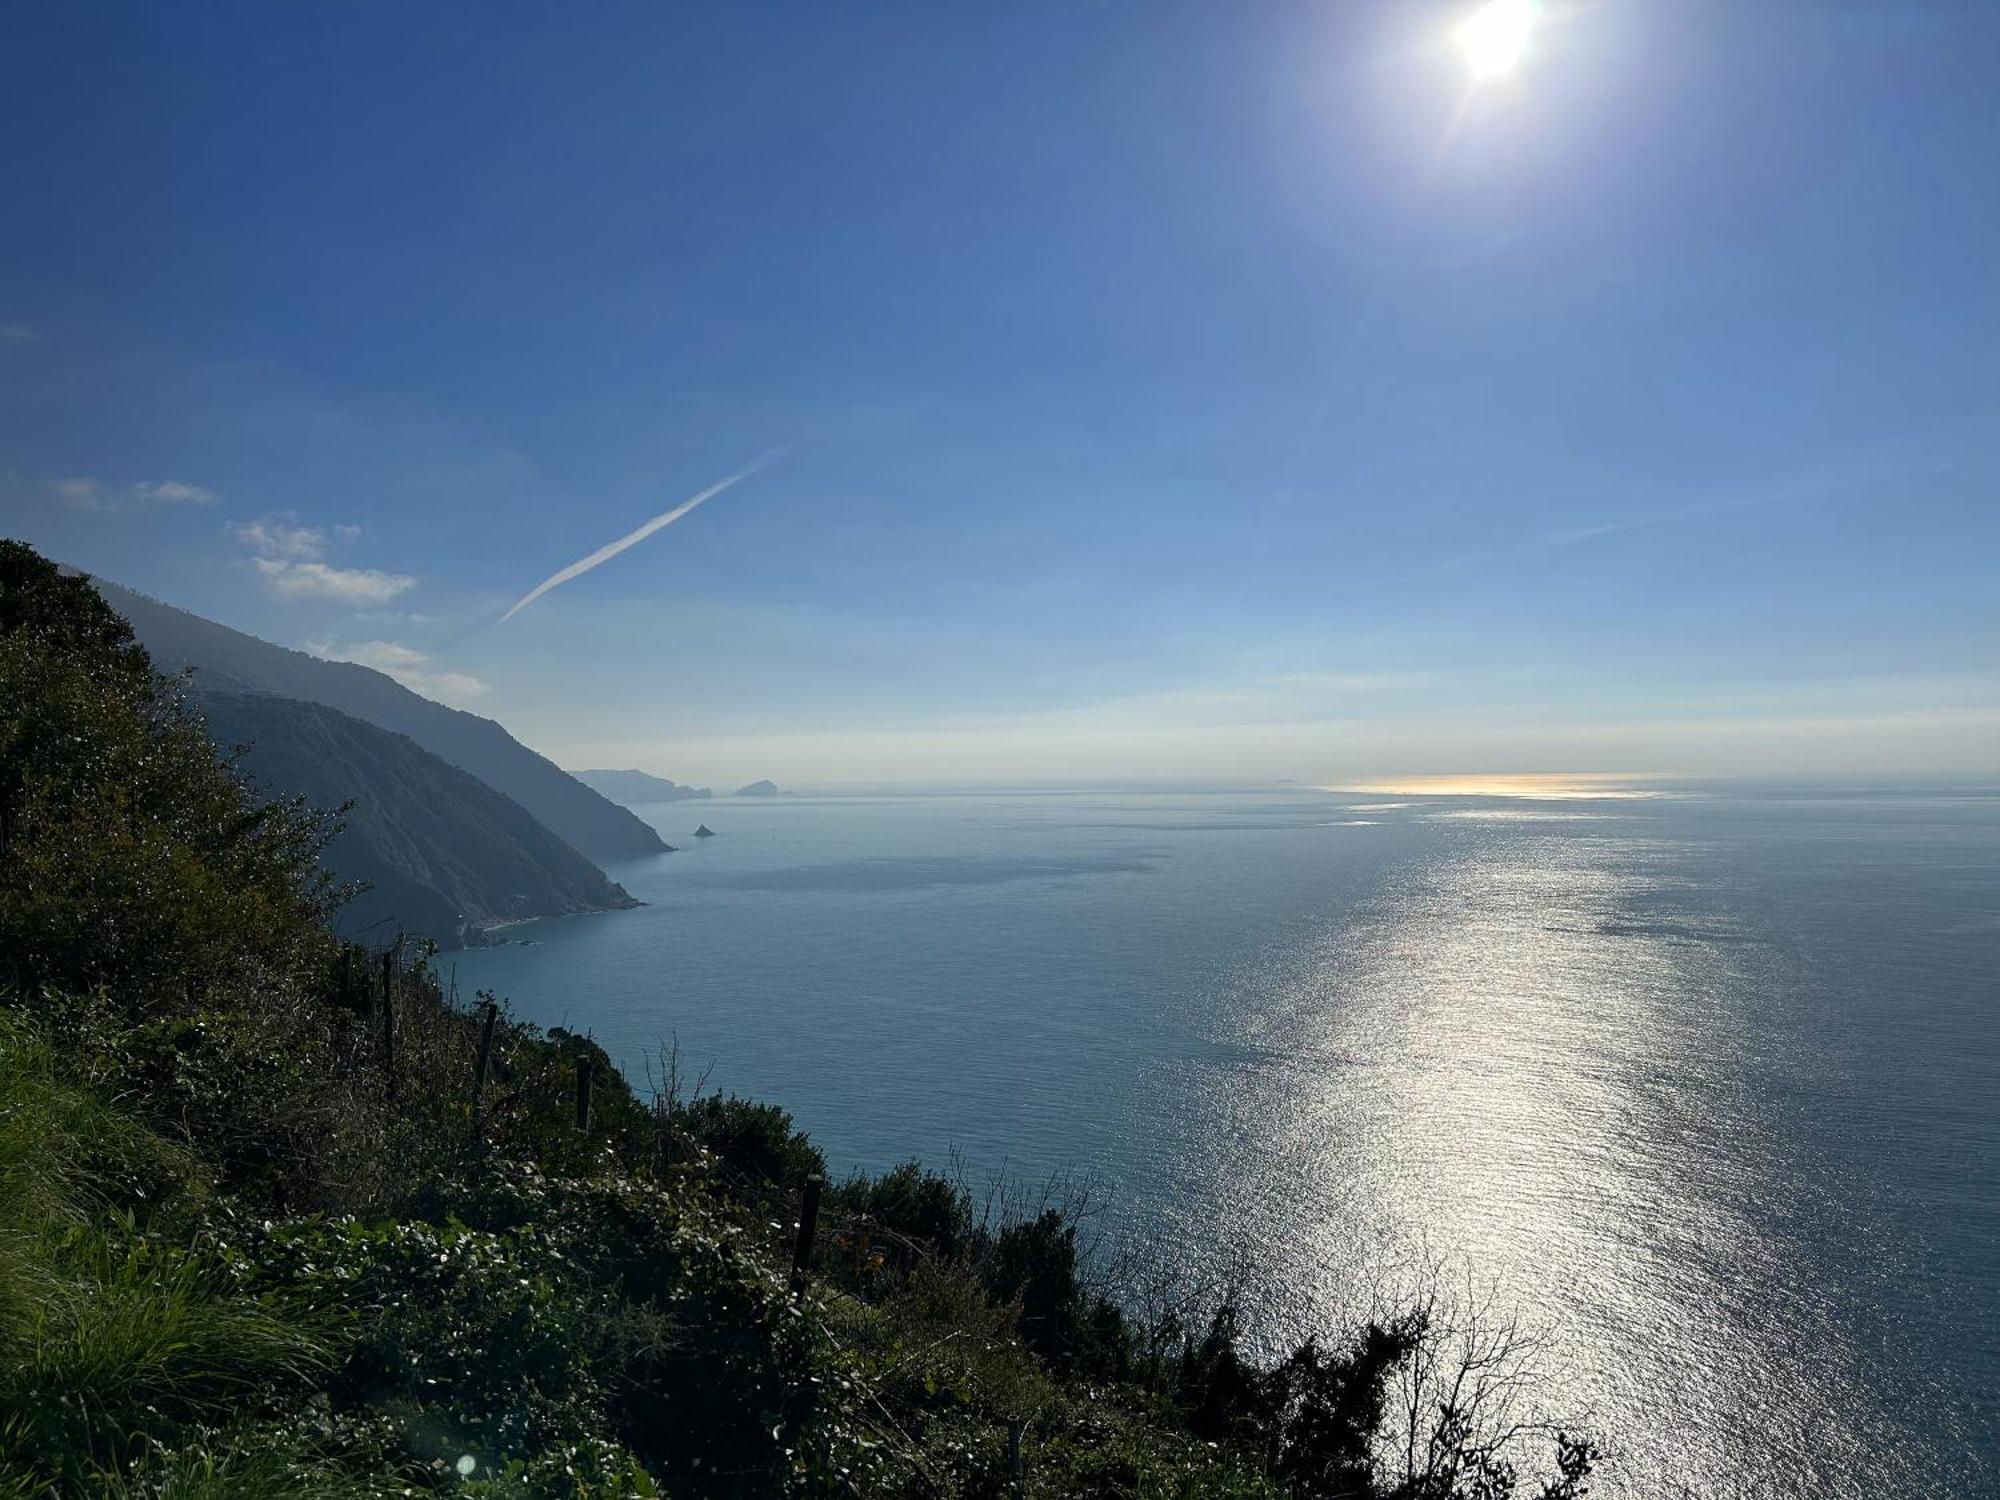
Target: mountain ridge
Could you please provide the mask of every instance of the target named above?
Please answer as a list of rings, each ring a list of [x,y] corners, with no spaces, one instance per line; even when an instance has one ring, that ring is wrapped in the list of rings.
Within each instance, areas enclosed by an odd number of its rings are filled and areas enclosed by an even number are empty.
[[[575,778],[611,800],[626,806],[685,800],[709,800],[714,795],[711,789],[694,787],[634,769],[588,769],[569,772]]]
[[[495,721],[427,699],[371,667],[319,658],[265,641],[95,576],[89,581],[132,628],[162,671],[194,667],[194,692],[263,693],[319,705],[416,742],[419,747],[513,801],[556,836],[586,856],[626,857],[667,852],[668,847],[652,827],[520,742]]]
[[[321,857],[338,878],[369,884],[337,915],[337,929],[352,935],[393,926],[434,938],[446,946],[477,946],[491,926],[532,918],[631,908],[642,904],[510,798],[402,736],[323,705],[269,693],[210,690],[194,700],[218,744],[247,746],[240,765],[265,792],[304,797],[320,808],[345,807],[341,831]]]

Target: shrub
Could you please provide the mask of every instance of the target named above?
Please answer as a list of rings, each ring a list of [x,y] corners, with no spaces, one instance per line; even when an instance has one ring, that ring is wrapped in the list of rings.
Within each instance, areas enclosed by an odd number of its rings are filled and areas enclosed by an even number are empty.
[[[795,1196],[808,1176],[825,1174],[825,1158],[804,1133],[797,1131],[788,1112],[777,1105],[709,1094],[680,1106],[671,1115],[671,1127],[696,1147],[709,1153],[718,1172],[730,1186],[763,1198],[771,1190]]]
[[[826,1202],[831,1213],[843,1216],[857,1252],[866,1255],[878,1254],[905,1274],[923,1257],[953,1261],[970,1253],[974,1230],[971,1196],[962,1183],[909,1161],[876,1178],[858,1173],[829,1191]]]

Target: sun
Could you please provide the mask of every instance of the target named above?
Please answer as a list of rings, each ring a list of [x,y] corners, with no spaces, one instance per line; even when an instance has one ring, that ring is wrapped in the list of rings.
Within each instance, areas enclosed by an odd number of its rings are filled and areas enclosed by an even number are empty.
[[[1459,47],[1476,77],[1497,78],[1511,73],[1519,63],[1538,20],[1541,7],[1538,0],[1486,0],[1458,29],[1456,35]]]

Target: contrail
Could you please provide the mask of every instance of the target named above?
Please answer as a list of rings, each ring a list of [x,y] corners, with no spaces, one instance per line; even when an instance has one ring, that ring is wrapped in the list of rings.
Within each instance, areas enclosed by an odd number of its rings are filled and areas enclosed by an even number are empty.
[[[783,453],[781,449],[763,455],[749,465],[578,561],[563,568],[538,585],[511,606],[496,623],[504,622],[551,590],[593,569],[681,518],[703,503],[767,466]]]

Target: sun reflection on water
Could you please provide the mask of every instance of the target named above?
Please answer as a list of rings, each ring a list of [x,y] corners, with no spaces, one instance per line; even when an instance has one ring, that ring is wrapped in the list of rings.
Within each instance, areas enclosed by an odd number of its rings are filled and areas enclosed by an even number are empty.
[[[1841,1494],[1866,1469],[1860,1387],[1842,1370],[1846,1349],[1833,1309],[1802,1291],[1790,1244],[1770,1230],[1790,1192],[1784,1141],[1745,1082],[1746,1018],[1720,998],[1755,984],[1763,950],[1698,901],[1669,842],[1607,836],[1585,839],[1466,824],[1450,853],[1406,873],[1243,998],[1222,1094],[1231,1098],[1233,1151],[1212,1165],[1229,1241],[1270,1245],[1270,1284],[1307,1289],[1264,1311],[1287,1332],[1355,1313],[1361,1290],[1431,1258],[1470,1272],[1545,1320],[1562,1347],[1546,1398],[1556,1412],[1594,1411],[1609,1431],[1672,1435],[1673,1451],[1625,1452],[1599,1493],[1653,1496],[1687,1483],[1702,1493]],[[1830,1363],[1802,1372],[1792,1358],[1802,1347],[1835,1352]]]
[[[1380,780],[1365,780],[1326,786],[1319,790],[1348,795],[1510,798],[1537,800],[1655,800],[1675,794],[1656,784],[1669,778],[1659,774],[1584,773],[1580,774],[1460,774],[1409,776]]]

